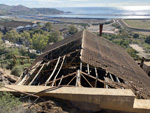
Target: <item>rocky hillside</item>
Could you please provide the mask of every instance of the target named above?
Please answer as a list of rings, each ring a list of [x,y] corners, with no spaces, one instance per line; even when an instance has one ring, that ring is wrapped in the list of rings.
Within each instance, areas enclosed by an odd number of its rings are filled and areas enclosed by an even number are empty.
[[[60,14],[64,12],[53,8],[29,8],[22,5],[12,6],[7,5],[3,4],[0,4],[0,13],[1,17],[3,15],[28,15],[43,14]]]
[[[18,79],[18,77],[10,74],[11,71],[0,68],[0,83],[2,83],[6,85],[10,85],[15,83]]]

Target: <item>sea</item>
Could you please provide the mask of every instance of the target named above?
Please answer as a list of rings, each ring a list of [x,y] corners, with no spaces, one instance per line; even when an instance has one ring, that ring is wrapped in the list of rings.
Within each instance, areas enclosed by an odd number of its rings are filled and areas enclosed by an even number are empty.
[[[70,18],[95,18],[110,19],[115,18],[132,19],[150,19],[150,6],[124,6],[120,7],[63,7],[55,8],[61,10],[65,12],[64,14],[51,15],[47,15],[47,17],[53,17]]]

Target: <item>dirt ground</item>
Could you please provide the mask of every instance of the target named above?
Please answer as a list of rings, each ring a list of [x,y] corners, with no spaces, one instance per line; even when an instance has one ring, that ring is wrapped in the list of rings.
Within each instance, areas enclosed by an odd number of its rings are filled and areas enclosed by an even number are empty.
[[[32,109],[32,112],[37,113],[126,113],[128,112],[115,111],[111,110],[101,109],[99,108],[98,110],[95,106],[95,105],[90,104],[86,103],[80,103],[67,101],[59,99],[50,98],[48,99],[44,99],[47,101],[43,102],[41,101],[40,103],[40,101],[31,106],[30,109]],[[90,108],[94,108],[90,110],[88,110],[88,107]],[[26,105],[28,105],[27,103]]]
[[[146,53],[144,49],[137,44],[130,44],[130,48],[131,47],[140,53],[137,54],[141,57],[148,58],[150,57],[150,54]]]
[[[145,20],[147,19],[135,20],[130,20],[132,19],[128,20],[124,20],[129,26],[137,28],[146,29],[150,29],[150,20],[149,19]]]
[[[150,32],[138,31],[133,32],[136,33],[143,35],[148,36],[150,35]]]
[[[18,77],[10,74],[11,72],[12,71],[0,68],[0,82],[1,82],[6,85],[10,85],[15,83],[18,79]]]

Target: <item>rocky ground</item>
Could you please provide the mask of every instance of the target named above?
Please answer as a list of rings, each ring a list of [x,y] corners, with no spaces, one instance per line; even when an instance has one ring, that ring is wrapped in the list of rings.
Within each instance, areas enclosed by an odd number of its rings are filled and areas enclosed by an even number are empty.
[[[0,82],[1,82],[6,85],[10,85],[15,83],[18,79],[18,77],[10,74],[11,71],[9,70],[7,70],[0,68]]]

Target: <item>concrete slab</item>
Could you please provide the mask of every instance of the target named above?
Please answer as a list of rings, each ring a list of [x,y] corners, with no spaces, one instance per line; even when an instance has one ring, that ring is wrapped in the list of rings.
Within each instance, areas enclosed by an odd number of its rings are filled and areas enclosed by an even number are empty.
[[[146,108],[143,106],[138,103],[142,102],[145,103],[145,101],[139,100],[141,101],[139,101],[135,100],[135,96],[131,90],[129,89],[113,89],[95,88],[90,88],[72,87],[67,87],[55,88],[53,87],[53,90],[48,88],[52,88],[52,87],[46,86],[29,86],[11,85],[10,85],[5,86],[14,89],[16,90],[11,90],[6,88],[4,88],[0,89],[0,91],[8,91],[12,93],[18,93],[19,95],[18,91],[14,91],[17,90],[22,91],[22,92],[35,93],[45,90],[47,90],[36,95],[43,96],[47,96],[67,100],[79,102],[92,103],[98,105],[99,105],[100,108],[107,109],[117,110],[124,111],[142,113],[150,113],[149,108],[149,107]],[[137,102],[137,104],[133,103],[136,102]],[[144,112],[143,111],[143,107],[144,107]]]
[[[150,100],[136,99],[135,98],[134,105],[133,107],[139,109],[150,109]]]

